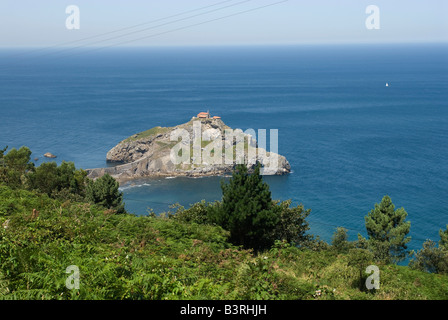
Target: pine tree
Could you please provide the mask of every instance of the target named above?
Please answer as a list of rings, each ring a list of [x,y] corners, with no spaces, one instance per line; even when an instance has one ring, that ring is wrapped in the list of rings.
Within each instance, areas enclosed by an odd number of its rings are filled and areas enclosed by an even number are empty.
[[[422,249],[418,251],[414,254],[414,258],[410,261],[409,266],[414,269],[420,270],[432,273],[448,274],[448,250],[445,249],[445,247],[441,246],[439,241],[439,246],[437,246],[437,243],[431,240],[426,240],[423,244]]]
[[[441,228],[439,232],[440,240],[437,247],[437,242],[430,240],[426,240],[423,244],[422,249],[418,251],[414,254],[414,258],[410,261],[409,266],[412,268],[429,272],[436,273],[444,274],[448,274],[448,224],[447,228],[444,232]]]
[[[446,250],[448,250],[448,226],[447,224],[446,229],[444,232],[441,228],[439,231],[440,240],[438,245]]]
[[[406,244],[412,239],[406,235],[410,232],[410,222],[406,222],[407,212],[402,208],[395,210],[395,207],[390,197],[386,195],[383,198],[380,204],[375,204],[375,208],[369,212],[367,216],[365,216],[365,224],[369,240],[369,245],[372,247],[376,257],[387,262],[391,261],[396,262],[403,260],[408,253]]]
[[[332,240],[332,245],[336,250],[338,252],[345,252],[349,249],[350,243],[348,242],[348,238],[347,229],[342,227],[337,227],[337,228],[333,235]]]
[[[56,195],[61,191],[66,191],[65,194],[69,193],[73,195],[78,195],[84,198],[85,192],[86,177],[87,173],[83,170],[77,170],[73,162],[62,161],[61,165],[57,166],[56,162],[45,162],[43,163],[27,176],[27,185],[29,189],[38,191],[52,196]]]
[[[106,208],[113,209],[118,213],[125,213],[123,201],[123,193],[119,191],[119,184],[113,177],[108,174],[106,174],[94,181],[90,180],[86,188],[86,198],[89,202],[93,203],[98,204]]]
[[[273,204],[269,187],[262,179],[260,172],[260,164],[255,167],[253,174],[249,174],[246,165],[238,165],[235,169],[229,183],[222,183],[221,187],[223,193],[222,204],[212,215],[212,220],[219,225],[230,232],[230,241],[237,245],[241,245],[245,248],[252,248],[256,250],[261,250],[270,247],[274,241],[274,230],[279,218]]]
[[[19,187],[23,184],[24,177],[27,173],[34,170],[34,164],[30,161],[31,153],[30,149],[26,147],[21,147],[18,151],[16,148],[12,148],[7,154],[5,154],[7,147],[0,151],[0,182],[5,182],[9,186],[13,188]]]

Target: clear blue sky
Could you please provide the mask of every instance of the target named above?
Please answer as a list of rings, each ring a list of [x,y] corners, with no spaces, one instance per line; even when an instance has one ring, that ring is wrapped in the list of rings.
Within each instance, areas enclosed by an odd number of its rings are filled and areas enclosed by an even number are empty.
[[[235,0],[231,1],[217,0],[77,0],[0,0],[0,47],[19,46],[49,46],[93,36],[176,15],[178,16],[141,26],[140,29],[153,28],[143,32],[116,38],[125,33],[139,30],[135,28],[94,39],[89,42],[96,46],[113,45],[143,46],[154,45],[204,45],[328,43],[427,42],[448,42],[448,0],[317,0],[309,1],[291,0],[261,9],[243,13],[242,12],[277,2],[282,0],[246,0]],[[377,5],[380,10],[380,30],[368,30],[365,26],[365,21],[368,16],[365,12],[367,5]],[[64,10],[69,5],[77,5],[80,10],[80,30],[68,30],[65,25],[65,21],[68,16]],[[188,13],[184,12],[219,3],[223,2],[213,7]],[[115,39],[99,43],[94,42],[113,37]],[[148,37],[137,41],[127,42],[141,37]],[[220,18],[238,13],[240,14],[221,19]]]

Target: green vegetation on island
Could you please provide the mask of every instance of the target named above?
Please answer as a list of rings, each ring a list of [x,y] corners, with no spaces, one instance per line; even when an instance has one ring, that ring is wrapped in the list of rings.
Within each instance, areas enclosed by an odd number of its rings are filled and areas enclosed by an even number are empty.
[[[151,210],[147,216],[138,216],[124,211],[123,196],[118,189],[118,183],[108,175],[93,181],[87,178],[85,171],[76,169],[73,163],[63,162],[58,166],[55,162],[44,163],[37,167],[30,161],[31,152],[27,147],[0,150],[0,299],[249,299],[448,299],[448,228],[440,231],[439,243],[428,240],[417,253],[409,252],[407,248],[410,227],[405,209],[396,209],[387,195],[365,216],[367,239],[359,235],[357,241],[348,241],[347,230],[341,227],[336,230],[330,244],[309,233],[307,218],[312,212],[301,205],[291,207],[291,201],[278,201],[271,198],[269,188],[257,171],[249,175],[244,166],[238,166],[229,182],[222,185],[223,200],[210,203],[204,201],[192,204],[188,209],[176,204],[167,213],[157,216]],[[368,265],[376,265],[380,271],[380,288],[369,290],[365,285],[368,275],[365,270]],[[68,266],[77,266],[80,272],[78,289],[66,285],[70,275],[66,271]],[[409,266],[400,266],[395,263],[411,256]]]
[[[157,126],[148,130],[135,134],[129,137],[122,142],[127,142],[136,141],[136,140],[150,137],[155,136],[160,134],[164,134],[170,131],[171,128]]]

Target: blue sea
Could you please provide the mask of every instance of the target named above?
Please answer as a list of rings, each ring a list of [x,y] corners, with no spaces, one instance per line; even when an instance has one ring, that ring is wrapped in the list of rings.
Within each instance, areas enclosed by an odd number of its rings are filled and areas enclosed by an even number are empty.
[[[157,126],[171,126],[186,122],[199,112],[209,110],[232,128],[249,129],[279,129],[279,153],[288,158],[293,172],[286,176],[264,177],[271,187],[273,199],[290,200],[312,210],[309,220],[312,233],[329,242],[336,227],[343,226],[349,230],[350,239],[356,239],[358,233],[365,235],[364,216],[387,194],[397,207],[404,207],[411,222],[411,249],[419,249],[425,239],[439,240],[438,231],[448,225],[448,46],[440,44],[390,44],[386,45],[312,45],[288,46],[119,48],[89,51],[14,49],[0,50],[0,146],[19,147],[25,145],[31,149],[38,165],[44,160],[43,153],[50,152],[57,155],[56,162],[73,161],[78,168],[104,167],[107,151],[129,135]],[[158,213],[169,210],[170,204],[177,203],[187,207],[192,203],[202,199],[212,201],[221,199],[220,177],[198,178],[177,178],[141,179],[121,186],[128,211],[138,215],[147,214],[149,207]]]

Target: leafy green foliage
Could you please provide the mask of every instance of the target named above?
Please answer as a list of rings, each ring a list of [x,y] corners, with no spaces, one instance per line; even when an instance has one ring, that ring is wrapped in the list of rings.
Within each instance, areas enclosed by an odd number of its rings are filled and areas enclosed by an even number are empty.
[[[446,229],[444,232],[441,228],[439,231],[440,240],[439,242],[439,246],[447,250],[448,250],[448,226],[447,224]]]
[[[373,261],[373,256],[372,252],[366,249],[356,248],[354,248],[349,250],[349,265],[354,267],[358,269],[359,273],[359,290],[363,290],[363,283],[365,279],[364,272],[367,266],[369,266]]]
[[[18,150],[14,148],[9,151],[6,155],[3,155],[6,149],[2,150],[3,160],[4,165],[10,169],[18,172],[23,174],[28,170],[32,169],[34,165],[30,161],[31,152],[29,148],[25,147],[22,147]]]
[[[179,205],[175,205],[176,210],[175,214],[170,217],[183,222],[189,223],[206,224],[212,224],[210,217],[211,213],[215,210],[220,206],[220,202],[218,201],[212,203],[208,203],[204,200],[193,204],[187,209]]]
[[[401,261],[406,257],[408,253],[406,244],[410,241],[410,237],[406,237],[410,229],[410,222],[406,222],[407,212],[402,208],[396,210],[389,196],[384,196],[380,204],[375,204],[375,208],[369,212],[365,219],[365,223],[371,246],[376,255],[377,259],[388,262],[389,261]]]
[[[223,200],[210,203],[203,201],[193,204],[187,209],[179,205],[174,205],[177,211],[173,214],[169,213],[168,216],[179,221],[191,223],[219,225],[230,232],[230,241],[247,249],[253,249],[257,251],[269,248],[275,241],[280,240],[299,247],[310,249],[314,251],[327,250],[329,245],[318,237],[308,234],[309,224],[306,219],[311,212],[310,208],[305,210],[303,205],[291,206],[292,200],[280,201],[274,201],[270,199],[269,187],[262,180],[257,167],[251,176],[245,166],[238,166],[234,172],[232,178],[228,184],[222,184],[223,192]],[[256,205],[248,202],[251,201],[261,201],[258,208],[266,208],[264,215],[260,215]],[[259,223],[261,219],[269,220],[270,225]],[[223,202],[228,201],[226,206]],[[262,190],[261,194],[256,193]],[[264,198],[260,199],[264,194]]]
[[[238,165],[233,174],[228,184],[222,183],[221,187],[223,193],[222,204],[212,215],[212,221],[221,226],[230,232],[230,241],[237,245],[241,245],[245,248],[252,248],[258,250],[270,247],[273,243],[275,239],[272,231],[275,227],[279,220],[278,216],[274,211],[269,186],[262,179],[260,172],[260,165],[256,166],[253,174],[249,174],[246,165]]]
[[[414,258],[410,261],[409,266],[414,269],[420,270],[433,273],[448,274],[448,249],[446,246],[446,233],[440,230],[440,235],[441,239],[439,242],[439,247],[433,240],[428,240],[423,243],[423,248],[417,252],[414,256]]]
[[[229,189],[228,199],[235,199],[239,204],[238,211],[247,208],[253,219],[246,224],[265,231],[263,247],[243,248],[230,242],[231,231],[215,224],[216,219],[225,206],[224,199],[213,203],[199,202],[186,209],[177,205],[176,214],[139,216],[128,214],[115,215],[122,205],[122,195],[115,180],[108,176],[88,183],[85,189],[85,173],[70,163],[62,163],[59,167],[52,162],[36,168],[29,164],[29,153],[24,149],[12,153],[5,162],[6,148],[0,151],[0,167],[2,178],[0,185],[0,299],[64,299],[68,300],[83,299],[286,299],[448,299],[448,275],[427,272],[444,273],[448,230],[440,232],[439,248],[429,241],[417,255],[415,268],[384,264],[379,264],[381,275],[381,288],[372,295],[362,287],[365,267],[373,262],[374,244],[385,247],[385,254],[389,255],[390,243],[388,239],[365,239],[358,234],[358,241],[348,243],[345,229],[340,228],[336,233],[331,247],[317,237],[307,234],[309,227],[306,219],[311,212],[302,206],[291,207],[291,201],[271,201],[268,187],[263,184],[260,177],[239,177],[245,183],[235,183],[232,187],[248,193],[240,198],[256,202],[245,207],[235,191]],[[66,267],[76,265],[80,270],[80,289],[69,289],[66,285],[67,276]],[[254,208],[270,212],[262,217],[274,223],[260,223]],[[260,233],[249,228],[248,239],[260,238]],[[255,189],[264,196],[248,198]],[[83,199],[84,191],[91,201]]]
[[[75,166],[73,162],[67,162],[63,161],[59,167],[55,162],[51,162],[43,163],[27,176],[27,182],[28,188],[55,197],[62,192],[65,196],[70,195],[79,195],[82,199],[85,195],[85,187],[87,180],[87,173],[83,170],[76,170]]]
[[[305,220],[311,212],[310,208],[305,210],[303,205],[298,205],[294,207],[291,207],[292,200],[280,201],[282,202],[274,201],[273,212],[278,216],[278,220],[274,228],[273,238],[276,240],[283,240],[291,244],[299,246],[309,243],[312,239],[312,236],[306,233],[309,229],[309,223]]]
[[[348,239],[347,229],[342,227],[338,227],[333,235],[332,240],[332,245],[337,252],[347,252],[352,246]]]
[[[119,184],[113,177],[108,174],[106,174],[94,181],[90,180],[87,185],[86,190],[86,198],[89,202],[100,205],[106,208],[115,210],[118,213],[125,213],[124,205],[123,200],[123,193],[119,191]]]
[[[13,148],[5,155],[7,147],[0,151],[0,181],[13,188],[24,188],[46,194],[53,197],[75,197],[79,200],[83,199],[85,195],[85,187],[87,180],[87,173],[83,170],[76,170],[74,163],[63,161],[59,167],[55,162],[44,162],[37,169],[31,161],[30,163],[31,151],[26,147],[22,147],[18,150]]]
[[[24,182],[26,172],[34,170],[34,164],[30,160],[31,153],[30,149],[26,147],[22,147],[18,150],[14,148],[9,151],[5,156],[5,154],[7,147],[0,151],[0,182],[5,183],[11,187],[16,188],[20,187]]]
[[[8,146],[4,147],[6,148],[0,150],[0,165],[4,164],[3,163],[3,160],[4,154],[8,148]]]
[[[68,299],[159,299],[313,299],[448,299],[448,277],[390,265],[381,266],[381,289],[373,295],[358,288],[360,266],[364,266],[365,259],[360,259],[360,265],[354,264],[359,257],[323,248],[317,251],[303,247],[299,248],[285,241],[278,241],[270,248],[256,253],[236,247],[227,241],[229,232],[217,226],[187,222],[171,218],[139,216],[128,214],[117,215],[111,210],[87,203],[61,199],[21,189],[0,186],[0,299]],[[77,265],[80,270],[80,288],[71,290],[66,287],[66,279],[70,275],[64,272],[69,265]],[[39,216],[32,217],[33,209],[39,210]]]

